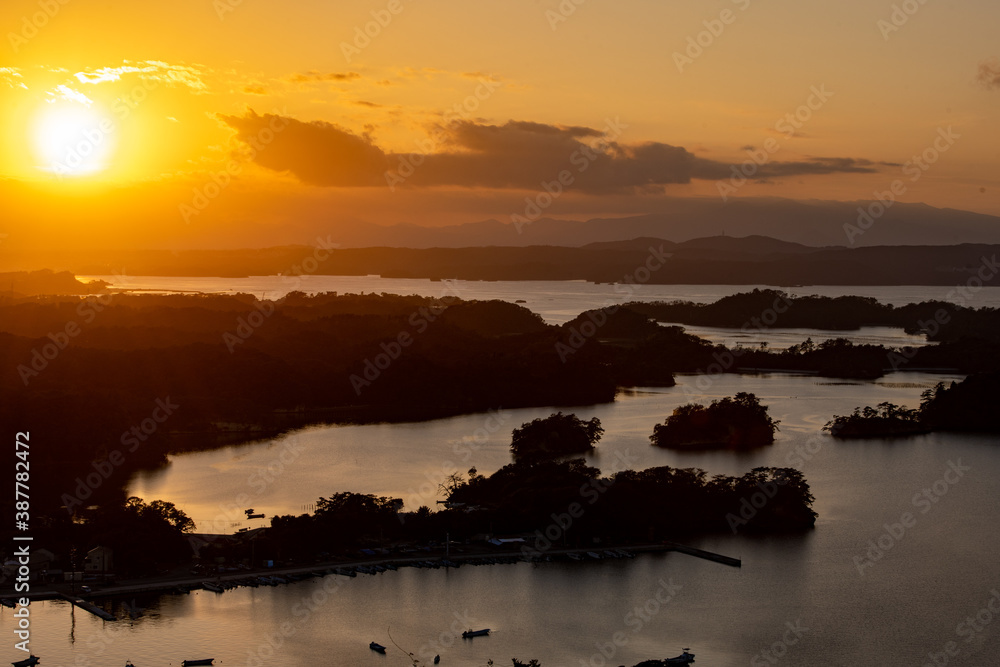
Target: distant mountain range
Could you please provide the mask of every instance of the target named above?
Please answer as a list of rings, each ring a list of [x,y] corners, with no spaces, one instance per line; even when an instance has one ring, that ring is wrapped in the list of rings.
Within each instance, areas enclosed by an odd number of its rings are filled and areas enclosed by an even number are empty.
[[[325,275],[378,275],[395,278],[487,280],[585,280],[593,282],[648,282],[652,284],[825,285],[962,285],[974,278],[988,284],[1000,284],[1000,267],[997,263],[1000,245],[968,244],[942,246],[884,246],[861,248],[828,247],[818,248],[761,236],[736,237],[722,236],[693,239],[679,243],[647,236],[625,241],[602,241],[575,248],[554,246],[439,248],[344,248],[325,251],[302,245],[250,250],[142,251],[96,257],[71,266],[76,275],[108,275],[122,270],[129,275],[204,276],[291,275],[304,272]]]
[[[1000,217],[951,209],[941,209],[922,204],[894,203],[879,217],[864,218],[858,210],[871,208],[872,202],[801,201],[771,198],[732,200],[726,203],[714,198],[679,198],[671,201],[668,212],[617,218],[597,218],[580,222],[541,217],[527,224],[518,225],[495,219],[449,226],[431,227],[403,224],[385,226],[368,223],[333,224],[330,238],[344,247],[404,247],[408,248],[548,245],[578,247],[597,242],[625,240],[641,237],[654,237],[681,242],[707,236],[721,235],[743,237],[759,235],[810,246],[947,245],[966,243],[1000,243]]]

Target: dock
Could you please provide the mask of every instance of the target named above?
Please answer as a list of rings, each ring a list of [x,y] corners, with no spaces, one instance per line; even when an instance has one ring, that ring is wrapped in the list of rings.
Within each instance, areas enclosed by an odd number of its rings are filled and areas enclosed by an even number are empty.
[[[676,543],[668,543],[668,545],[674,551],[716,562],[729,566],[741,568],[741,560],[739,559]]]
[[[107,621],[113,621],[117,619],[114,616],[103,609],[85,600],[62,593],[59,593],[60,596],[74,605],[99,617]]]
[[[318,570],[331,575],[335,569],[352,570],[357,567],[390,564],[402,567],[429,562],[441,563],[442,567],[457,566],[495,558],[499,564],[538,560],[513,548],[502,550],[479,550],[463,553],[452,553],[443,564],[444,553],[409,555],[331,561],[312,564],[238,571],[212,575],[202,574],[132,582],[104,587],[94,591],[90,596],[104,598],[142,593],[175,593],[179,588],[200,589],[207,576],[214,583],[225,588],[246,578],[281,575],[308,575]],[[653,553],[676,552],[732,567],[740,568],[742,564],[740,559],[674,542],[665,541],[658,543],[615,545],[632,553]],[[29,596],[32,600],[62,599],[105,620],[117,620],[114,616],[103,609],[73,594],[56,589],[32,591]],[[538,557],[566,557],[570,554],[589,560],[588,553],[592,550],[602,551],[605,547],[553,547],[537,553]]]

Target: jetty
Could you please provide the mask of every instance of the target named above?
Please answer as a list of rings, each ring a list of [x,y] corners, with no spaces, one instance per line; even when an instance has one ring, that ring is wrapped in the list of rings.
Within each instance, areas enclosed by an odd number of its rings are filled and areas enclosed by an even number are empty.
[[[674,551],[723,564],[728,566],[740,568],[742,563],[740,559],[727,556],[677,543],[668,543],[667,545]]]
[[[114,616],[103,609],[81,598],[71,596],[64,593],[60,593],[59,596],[68,601],[74,605],[99,617],[107,621],[113,621],[117,619]]]
[[[741,568],[740,559],[678,543],[665,541],[657,543],[616,545],[616,549],[601,547],[552,547],[531,554],[510,544],[504,549],[470,549],[463,553],[436,553],[383,555],[360,559],[333,560],[322,563],[259,568],[217,574],[208,582],[204,573],[197,575],[184,575],[142,580],[102,587],[87,595],[102,598],[149,593],[187,592],[194,589],[225,590],[240,585],[275,585],[310,577],[337,574],[355,577],[356,573],[375,574],[403,567],[459,567],[463,565],[508,564],[546,560],[596,561],[606,558],[631,557],[638,553],[655,553],[676,552],[732,567]],[[29,596],[32,600],[49,599],[62,599],[105,620],[116,620],[114,616],[103,609],[75,595],[54,588],[49,590],[33,590]]]

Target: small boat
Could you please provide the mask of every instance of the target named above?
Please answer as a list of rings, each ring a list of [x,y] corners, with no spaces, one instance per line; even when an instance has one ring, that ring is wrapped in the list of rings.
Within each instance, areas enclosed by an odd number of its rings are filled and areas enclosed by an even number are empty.
[[[15,608],[16,605],[14,601],[8,598],[0,599],[0,605],[9,608]]]
[[[695,662],[695,655],[689,652],[689,648],[684,648],[682,654],[676,657],[667,659],[664,662],[669,665],[686,665]]]
[[[382,645],[375,642],[371,642],[369,646],[370,649],[379,653],[384,654],[386,653],[386,647]]]
[[[466,639],[481,636],[486,636],[490,633],[490,629],[483,629],[481,630],[468,630],[462,633],[462,637]]]
[[[203,589],[211,591],[218,593],[221,593],[225,590],[220,586],[210,582],[202,582],[201,584]]]
[[[13,661],[12,664],[15,667],[31,667],[38,664],[41,659],[31,654],[28,658],[18,661]]]
[[[181,662],[182,667],[190,667],[206,665],[212,665],[214,659],[210,658],[206,659],[184,660]]]
[[[435,655],[433,662],[435,664],[439,664],[440,660],[440,655]]]

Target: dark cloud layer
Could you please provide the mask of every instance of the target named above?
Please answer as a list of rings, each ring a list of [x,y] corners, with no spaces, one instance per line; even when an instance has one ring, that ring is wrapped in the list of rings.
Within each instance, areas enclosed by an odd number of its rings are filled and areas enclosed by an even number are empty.
[[[386,154],[366,135],[360,136],[334,124],[319,121],[307,122],[250,112],[244,116],[220,116],[221,120],[237,131],[237,138],[249,144],[269,127],[282,125],[269,144],[258,149],[253,159],[262,166],[277,171],[290,172],[304,182],[315,185],[337,187],[387,184],[386,172],[399,174],[408,186],[448,186],[538,189],[543,182],[551,182],[568,173],[574,190],[586,192],[658,191],[669,185],[689,183],[692,179],[717,180],[733,176],[733,164],[698,157],[684,148],[657,142],[626,144],[616,141],[624,126],[611,119],[603,129],[557,126],[525,121],[511,121],[499,126],[469,121],[456,121],[433,130],[430,142],[414,155]],[[816,158],[804,161],[784,162],[769,160],[755,171],[754,178],[758,180],[805,175],[876,172],[879,164],[856,158]],[[400,166],[413,163],[412,169]]]
[[[296,83],[334,81],[346,81],[360,79],[361,75],[357,72],[336,72],[324,73],[314,70],[304,73],[297,73],[290,76],[289,80]]]
[[[253,161],[262,166],[277,171],[289,171],[305,182],[318,185],[341,186],[361,186],[384,185],[385,181],[382,175],[387,166],[386,156],[368,137],[356,135],[338,126],[321,121],[305,122],[270,114],[261,115],[251,112],[244,116],[218,115],[221,120],[237,131],[237,138],[252,150]]]

